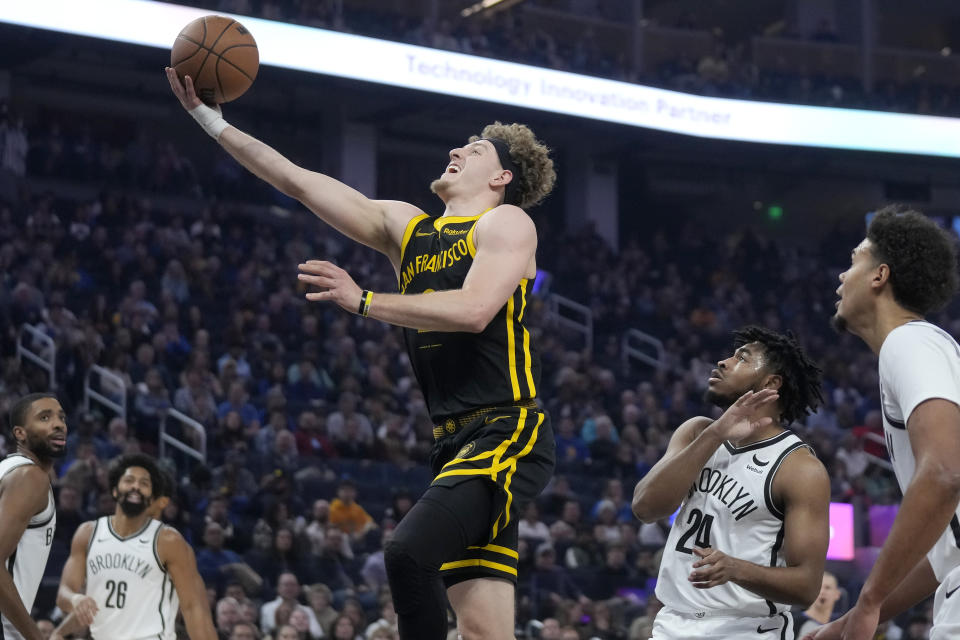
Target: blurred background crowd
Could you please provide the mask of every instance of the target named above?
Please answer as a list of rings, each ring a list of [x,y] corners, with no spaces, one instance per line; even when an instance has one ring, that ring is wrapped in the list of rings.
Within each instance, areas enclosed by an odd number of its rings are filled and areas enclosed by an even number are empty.
[[[112,458],[135,450],[160,455],[161,431],[202,453],[202,461],[166,445],[162,463],[173,479],[173,500],[162,516],[194,545],[221,638],[397,638],[381,547],[430,480],[426,465],[434,431],[396,328],[306,301],[295,277],[297,263],[310,258],[331,259],[373,292],[395,290],[395,276],[385,259],[328,229],[220,153],[204,158],[211,144],[202,133],[181,139],[134,117],[77,118],[69,106],[40,108],[23,101],[0,104],[0,413],[22,394],[54,386],[69,415],[68,457],[57,466],[58,529],[38,607],[39,615],[56,619],[53,597],[71,537],[79,523],[114,511],[105,473]],[[540,401],[552,414],[559,458],[556,476],[521,521],[518,637],[570,640],[648,638],[658,604],[652,592],[669,521],[640,526],[629,510],[633,487],[662,455],[673,429],[690,416],[715,412],[701,400],[711,368],[732,350],[731,331],[749,323],[792,332],[824,369],[825,405],[793,429],[813,446],[831,474],[832,500],[855,505],[857,546],[876,544],[870,509],[896,504],[900,497],[882,445],[875,357],[857,340],[828,329],[838,275],[864,231],[862,215],[822,230],[818,243],[794,243],[757,225],[732,225],[721,234],[692,221],[650,217],[640,230],[627,226],[615,246],[589,225],[566,224],[547,206],[533,213],[540,232],[538,293],[527,316],[544,361]],[[699,59],[685,51],[640,73],[589,27],[572,39],[541,25],[536,16],[564,13],[596,21],[597,30],[627,18],[630,3],[532,1],[481,22],[414,20],[396,3],[366,3],[226,0],[191,4],[707,94],[957,115],[957,92],[923,79],[866,94],[837,78],[803,71],[776,75],[749,55],[751,39],[800,39],[821,46],[846,46],[827,21],[802,34],[785,22],[774,32],[745,32],[737,41],[695,14],[685,13],[660,27],[704,34],[711,46]],[[929,623],[929,603],[885,626],[878,638],[923,638]],[[624,334],[637,327],[663,343],[655,367],[624,355]],[[593,324],[587,340],[559,319],[551,295],[587,306]],[[839,570],[838,615],[855,600],[862,575]],[[426,182],[400,185],[385,197],[422,201]],[[954,304],[932,321],[960,336],[960,317]],[[52,358],[53,374],[18,354],[18,345]],[[172,408],[200,424],[202,433],[168,417]],[[53,341],[50,345],[21,329],[26,324]],[[176,121],[182,135],[195,125],[183,116]],[[92,389],[109,402],[84,403]]]

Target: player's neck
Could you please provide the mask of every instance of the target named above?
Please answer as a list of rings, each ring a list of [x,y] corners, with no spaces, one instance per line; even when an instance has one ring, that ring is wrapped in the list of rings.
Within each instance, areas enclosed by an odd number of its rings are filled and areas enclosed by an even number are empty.
[[[851,325],[850,331],[861,338],[871,349],[875,354],[879,355],[880,350],[888,335],[895,329],[907,323],[924,319],[921,315],[907,310],[890,300],[880,300],[874,314],[866,318],[860,326]]]
[[[455,196],[445,201],[446,209],[442,217],[470,217],[477,216],[499,205],[499,197],[495,194],[487,193],[480,193],[469,196]]]
[[[779,415],[770,416],[774,421],[772,424],[762,429],[749,437],[737,442],[731,442],[735,447],[740,448],[772,438],[782,433],[786,430],[779,422]]]
[[[130,536],[142,529],[150,518],[149,514],[146,512],[134,517],[127,516],[119,507],[111,519],[111,525],[116,534],[122,537]]]
[[[52,468],[52,460],[48,459],[42,459],[33,452],[18,443],[16,452],[30,459],[38,466],[45,471],[49,473]]]

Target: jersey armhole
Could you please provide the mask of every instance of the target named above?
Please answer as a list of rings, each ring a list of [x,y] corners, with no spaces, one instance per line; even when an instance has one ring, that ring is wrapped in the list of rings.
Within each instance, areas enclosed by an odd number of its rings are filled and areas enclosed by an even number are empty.
[[[89,557],[92,546],[96,538],[96,534],[100,523],[100,519],[99,518],[93,521],[93,527],[90,533],[90,537],[87,544],[87,556]]]
[[[799,441],[792,444],[780,454],[771,468],[770,472],[765,481],[764,496],[767,507],[771,514],[782,521],[786,515],[781,508],[777,506],[773,498],[773,483],[776,475],[785,460],[790,454],[799,449],[804,448],[808,449],[815,456],[811,447],[803,441]]]
[[[165,565],[161,560],[159,556],[159,550],[158,548],[160,532],[164,529],[165,524],[161,523],[156,529],[154,535],[152,547],[154,556],[159,568],[165,573],[167,573],[167,569]]]
[[[400,246],[400,255],[399,264],[402,265],[406,247],[412,234],[413,234],[414,230],[422,220],[428,217],[427,213],[423,213],[417,216],[416,216],[409,221],[405,227]]]

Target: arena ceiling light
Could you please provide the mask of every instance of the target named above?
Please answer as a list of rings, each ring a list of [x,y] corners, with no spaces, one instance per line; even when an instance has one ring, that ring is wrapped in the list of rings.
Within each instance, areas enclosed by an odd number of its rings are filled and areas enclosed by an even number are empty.
[[[518,4],[524,0],[483,0],[461,10],[461,17],[467,18],[490,9],[502,10]]]
[[[235,16],[256,36],[262,64],[472,99],[700,137],[762,143],[954,157],[960,157],[960,119],[931,116],[783,104],[704,97],[514,63],[243,16]],[[143,0],[30,0],[26,2],[0,2],[0,22],[161,48],[168,51],[182,27],[208,10]],[[158,54],[158,68],[170,57]]]

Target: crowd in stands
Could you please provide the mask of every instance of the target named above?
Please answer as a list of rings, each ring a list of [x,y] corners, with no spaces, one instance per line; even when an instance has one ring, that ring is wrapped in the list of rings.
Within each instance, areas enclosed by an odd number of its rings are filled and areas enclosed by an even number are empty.
[[[50,388],[44,371],[13,356],[21,324],[35,325],[56,342],[56,389],[70,417],[69,454],[57,468],[58,529],[39,606],[41,615],[56,617],[52,597],[73,533],[82,521],[114,512],[105,472],[114,456],[135,451],[157,454],[160,428],[199,448],[199,438],[163,416],[172,407],[200,422],[206,434],[207,462],[201,465],[171,451],[163,463],[177,481],[173,500],[162,516],[194,545],[221,638],[397,638],[381,548],[430,479],[426,467],[434,431],[397,330],[328,305],[307,304],[295,277],[295,265],[307,258],[330,258],[374,292],[395,290],[395,277],[386,261],[305,216],[294,220],[251,218],[213,195],[232,165],[208,178],[171,144],[136,136],[125,148],[111,146],[82,131],[32,130],[4,108],[0,113],[0,176],[12,177],[17,188],[0,190],[0,353],[0,414],[26,392]],[[629,510],[632,487],[662,455],[673,428],[690,416],[713,411],[701,401],[709,371],[730,351],[732,330],[751,322],[794,333],[824,368],[826,403],[795,430],[812,444],[831,473],[833,499],[863,506],[896,503],[899,497],[892,474],[872,462],[862,433],[880,431],[875,360],[861,342],[828,329],[837,276],[862,228],[809,248],[782,246],[747,228],[717,238],[691,227],[627,238],[618,252],[586,229],[541,236],[540,267],[553,274],[553,290],[590,306],[595,316],[595,352],[547,321],[543,299],[535,299],[527,316],[542,350],[543,374],[539,396],[552,415],[558,446],[558,472],[541,498],[522,515],[517,621],[526,637],[611,640],[647,638],[658,605],[652,593],[669,521],[640,526]],[[668,356],[659,370],[622,361],[620,336],[634,326],[664,339]],[[62,177],[115,186],[89,199],[25,189],[22,176]],[[118,377],[93,381],[107,398],[128,400],[125,419],[102,407],[82,408],[85,375],[96,364]],[[164,208],[140,193],[195,195],[203,206],[197,215]],[[955,308],[932,320],[960,335]],[[859,584],[845,583],[851,603]]]
[[[641,70],[635,68],[626,47],[613,47],[588,23],[573,39],[526,15],[522,6],[487,17],[416,19],[386,2],[378,9],[331,1],[273,0],[181,0],[182,4],[328,29],[332,29],[463,53],[706,95],[802,104],[952,116],[960,116],[960,85],[945,85],[925,79],[925,68],[918,64],[910,83],[879,82],[871,91],[865,91],[861,78],[837,72],[815,73],[801,67],[793,70],[764,69],[756,64],[748,40],[731,40],[720,27],[702,24],[696,15],[684,11],[673,23],[661,26],[704,32],[714,40],[711,52],[694,56],[680,49],[675,57]],[[629,3],[564,0],[527,0],[524,5],[568,12],[617,24],[630,24]],[[801,34],[784,19],[773,26],[771,37],[833,44],[842,41],[828,20],[823,19],[808,33]]]

